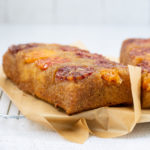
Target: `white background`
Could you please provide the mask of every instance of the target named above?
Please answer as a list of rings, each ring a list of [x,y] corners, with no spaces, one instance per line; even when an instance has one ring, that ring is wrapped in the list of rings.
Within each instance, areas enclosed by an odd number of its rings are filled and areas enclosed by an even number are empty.
[[[150,25],[150,0],[0,0],[0,23],[18,24],[59,24],[57,25],[65,24],[82,25],[80,24],[88,25],[86,24],[99,25],[136,25]]]
[[[150,37],[150,0],[0,0],[0,60],[2,63],[2,55],[11,44],[31,42],[37,42],[56,43],[69,44],[77,40],[79,40],[83,42],[91,52],[97,52],[107,56],[114,56],[118,58],[122,40],[131,37],[141,37],[146,38]],[[91,149],[106,150],[110,149],[119,150],[135,149],[137,150],[144,149],[149,149],[150,131],[150,123],[142,124],[138,125],[132,133],[121,138],[107,139],[99,138],[92,136],[82,145],[69,142],[65,140],[56,133],[42,127],[32,122],[25,119],[15,120],[17,119],[4,119],[0,118],[0,150],[11,149],[17,150],[18,149],[28,149],[32,150],[37,149],[41,150],[44,149],[73,149]],[[11,113],[13,114],[17,112],[14,105]],[[3,106],[0,106],[0,113],[3,108]],[[5,98],[7,103],[7,98]]]

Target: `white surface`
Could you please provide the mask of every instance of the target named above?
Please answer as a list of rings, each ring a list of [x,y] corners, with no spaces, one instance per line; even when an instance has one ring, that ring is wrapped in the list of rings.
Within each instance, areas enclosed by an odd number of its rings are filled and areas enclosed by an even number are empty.
[[[70,150],[68,149],[74,150],[78,149],[87,150],[92,150],[90,149],[97,150],[129,150],[127,149],[136,150],[149,150],[150,126],[150,123],[137,125],[137,126],[131,134],[119,138],[111,139],[105,139],[99,138],[92,136],[83,144],[79,144],[73,143],[67,141],[61,137],[56,133],[40,126],[32,122],[25,119],[16,120],[10,119],[0,119],[0,149],[3,150],[27,150],[25,149],[34,150],[51,150],[55,149],[64,150]]]
[[[53,43],[51,42],[67,44],[74,42],[72,41],[80,40],[93,52],[97,52],[101,53],[105,55],[114,56],[118,56],[122,40],[128,37],[149,37],[150,33],[150,27],[103,27],[91,26],[87,27],[83,26],[24,26],[12,26],[4,25],[0,27],[0,58],[10,44],[15,44],[25,42],[46,42]],[[138,125],[131,134],[124,136],[120,138],[109,139],[105,139],[99,138],[92,136],[82,145],[69,142],[65,140],[56,133],[40,126],[32,122],[25,119],[19,119],[21,120],[13,119],[4,119],[0,118],[0,150],[11,149],[15,150],[20,149],[24,150],[25,149],[35,150],[36,149],[40,150],[45,149],[60,149],[64,150],[69,149],[83,149],[87,150],[91,149],[106,150],[110,149],[119,150],[135,149],[138,150],[142,149],[144,150],[149,149],[150,129],[150,123],[142,124]],[[14,105],[10,112],[13,113],[16,111]],[[5,97],[6,101],[4,105],[8,105],[7,97]],[[2,106],[0,108],[3,112]]]
[[[106,24],[117,24],[134,25],[138,24],[139,25],[150,25],[149,19],[150,17],[150,10],[149,12],[150,4],[150,0],[0,0],[0,23],[8,23],[32,24],[36,23],[41,24],[74,24],[99,24],[97,25]]]

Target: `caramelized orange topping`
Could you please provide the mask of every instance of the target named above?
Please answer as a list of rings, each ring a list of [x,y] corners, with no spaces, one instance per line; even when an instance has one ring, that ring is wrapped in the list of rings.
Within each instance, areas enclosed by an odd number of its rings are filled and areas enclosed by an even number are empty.
[[[54,57],[56,54],[56,52],[51,50],[43,49],[38,49],[25,53],[25,62],[27,63],[31,63],[37,61],[35,60],[43,59],[51,57]]]
[[[137,65],[141,63],[142,63],[142,62],[144,58],[142,57],[138,57],[138,56],[133,60],[135,65]]]
[[[57,72],[56,73],[56,78],[62,80],[76,81],[79,80],[83,79],[89,76],[94,72],[94,68],[90,67],[80,66],[64,66],[66,67],[59,68]]]
[[[71,61],[67,58],[56,57],[52,58],[40,59],[34,62],[36,63],[36,64],[40,69],[45,70],[50,66],[61,63],[69,62]]]
[[[102,78],[103,79],[109,82],[118,83],[116,84],[121,84],[122,80],[120,76],[119,75],[118,70],[114,69],[112,70],[102,70],[100,73],[100,74]]]
[[[50,66],[61,63],[70,62],[70,59],[66,58],[62,58],[56,55],[59,54],[55,51],[46,49],[42,49],[38,48],[38,49],[25,53],[25,63],[31,63],[35,62],[35,63],[41,70],[45,70]]]

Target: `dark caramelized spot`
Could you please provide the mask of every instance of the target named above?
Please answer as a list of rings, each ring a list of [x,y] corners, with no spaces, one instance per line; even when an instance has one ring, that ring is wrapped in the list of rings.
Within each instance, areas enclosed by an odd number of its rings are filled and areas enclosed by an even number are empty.
[[[139,56],[143,56],[147,54],[150,54],[150,48],[136,48],[132,49],[129,53],[130,56],[132,57]]]
[[[8,50],[13,54],[15,54],[20,51],[26,49],[36,47],[40,45],[41,44],[35,43],[28,43],[30,44],[26,44],[12,45],[11,48],[10,46]]]
[[[77,54],[76,55],[80,57],[80,58],[84,58],[91,59],[95,60],[95,65],[99,66],[100,67],[110,68],[121,67],[125,67],[125,66],[111,61],[104,57],[104,56],[97,54],[88,53],[86,52],[79,51],[75,53]]]
[[[111,68],[115,67],[116,64],[117,66],[117,63],[112,62],[108,60],[102,59],[101,60],[97,60],[96,63],[98,66],[106,68]]]
[[[71,61],[67,58],[55,57],[53,58],[49,58],[36,60],[35,63],[41,70],[45,70],[49,67],[53,65],[58,64],[69,62]]]
[[[102,58],[96,59],[96,60],[95,64],[100,67],[107,68],[123,68],[127,67],[123,65],[109,60],[106,58],[102,56]]]
[[[65,80],[74,81],[83,79],[89,76],[94,72],[94,68],[90,67],[80,66],[64,66],[66,67],[59,68],[57,72],[56,73],[56,78],[61,80]]]
[[[64,45],[66,46],[60,46],[60,49],[64,51],[74,51],[79,50],[77,49],[79,48],[70,46]]]
[[[92,54],[88,52],[81,51],[77,51],[76,54],[78,56],[81,58],[95,59],[102,59],[104,57],[102,55],[96,54]]]
[[[142,72],[146,71],[150,73],[150,62],[146,60],[142,60],[139,64],[136,65],[142,67]]]
[[[78,52],[82,52],[89,53],[89,51],[81,49],[80,49],[76,47],[66,45],[64,46],[60,46],[60,49],[64,51]]]
[[[64,51],[73,51],[77,57],[78,56],[80,58],[85,58],[94,60],[95,65],[101,67],[110,68],[121,67],[125,67],[125,66],[111,61],[99,54],[93,54],[88,51],[80,49],[76,47],[66,46],[61,46],[61,49]]]

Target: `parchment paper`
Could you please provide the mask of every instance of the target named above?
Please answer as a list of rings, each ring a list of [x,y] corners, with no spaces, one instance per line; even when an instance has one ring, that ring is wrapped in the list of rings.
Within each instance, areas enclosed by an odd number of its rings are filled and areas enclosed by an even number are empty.
[[[150,114],[149,118],[146,112],[143,118],[141,118],[140,97],[141,70],[141,68],[137,67],[129,66],[129,69],[131,84],[133,99],[134,104],[133,107],[104,107],[84,112],[75,115],[69,116],[63,112],[59,111],[51,105],[41,100],[23,92],[7,78],[3,72],[2,67],[0,70],[0,86],[2,89],[9,97],[12,101],[18,108],[24,116],[25,116],[29,119],[39,123],[48,127],[54,130],[66,139],[73,142],[80,143],[84,143],[90,134],[100,137],[104,138],[108,138],[121,136],[130,133],[138,122],[146,122],[146,120],[150,120]],[[74,45],[86,49],[84,45],[77,41]]]

